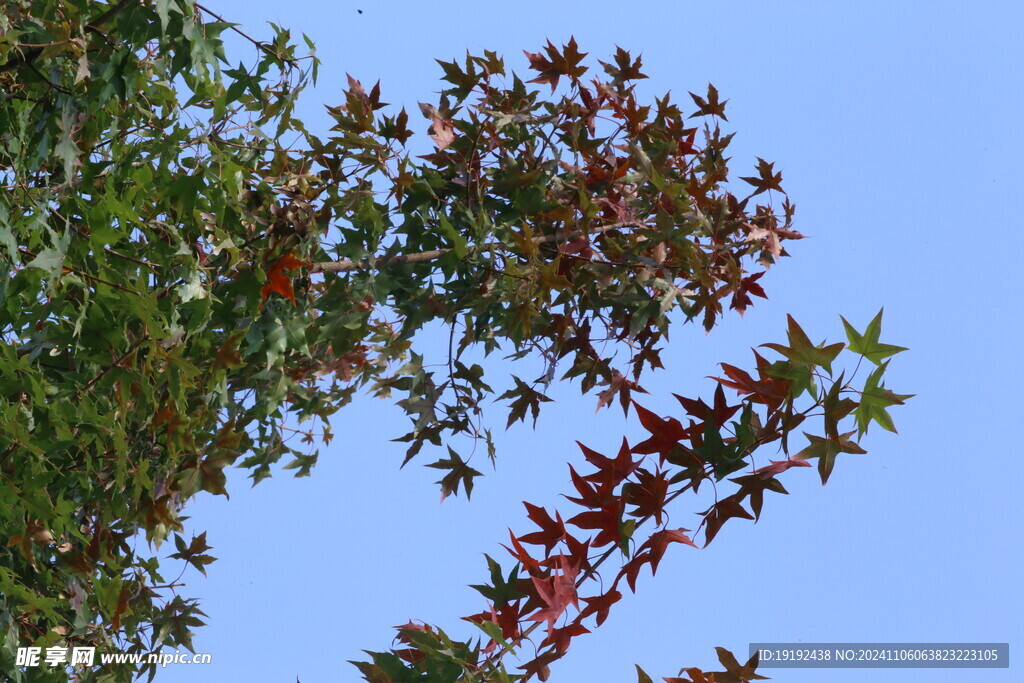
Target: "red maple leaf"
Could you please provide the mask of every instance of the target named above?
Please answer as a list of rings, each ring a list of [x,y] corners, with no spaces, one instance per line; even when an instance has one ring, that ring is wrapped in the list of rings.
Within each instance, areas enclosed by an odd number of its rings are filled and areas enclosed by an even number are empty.
[[[590,538],[582,542],[570,534],[566,533],[564,540],[568,550],[568,555],[574,565],[585,571],[590,569],[591,565],[589,561],[588,553],[590,546]]]
[[[767,479],[779,474],[784,471],[794,466],[801,467],[811,467],[810,463],[806,460],[802,460],[786,459],[788,460],[776,461],[769,460],[770,465],[759,468],[753,471],[753,474],[760,475],[762,478]]]
[[[607,482],[601,482],[599,486],[595,487],[590,484],[586,478],[580,476],[570,464],[570,473],[573,484],[580,496],[576,498],[565,496],[567,500],[583,507],[594,509],[599,509],[615,502],[617,498],[614,493],[614,486],[610,486]]]
[[[524,680],[527,680],[536,674],[542,683],[548,680],[550,673],[549,664],[561,658],[565,654],[556,649],[552,648],[534,659],[519,667],[524,671]]]
[[[627,503],[636,507],[630,514],[639,517],[655,516],[656,523],[660,525],[669,485],[669,481],[664,472],[653,473],[644,469],[639,469],[636,482],[628,482],[623,487],[623,493]]]
[[[620,591],[613,589],[602,595],[582,599],[586,604],[580,615],[580,620],[596,613],[596,623],[599,627],[606,619],[609,612],[610,606],[619,601],[623,597]]]
[[[594,547],[600,547],[607,544],[615,544],[619,542],[620,538],[619,526],[621,518],[621,511],[622,505],[619,500],[606,505],[599,510],[593,510],[581,513],[568,520],[569,523],[584,529],[599,530],[598,535],[592,540]]]
[[[704,513],[705,533],[705,547],[710,543],[727,520],[734,517],[755,520],[754,516],[744,509],[737,498],[737,493],[732,496],[721,500]]]
[[[518,638],[520,634],[519,623],[520,618],[519,601],[513,603],[507,603],[498,609],[498,617],[497,622],[502,630],[502,636],[507,640]]]
[[[685,532],[689,530],[684,528],[677,529],[664,529],[654,533],[644,544],[641,548],[649,548],[651,555],[650,561],[652,569],[652,576],[656,573],[657,567],[666,551],[669,544],[674,542],[681,543],[697,548],[698,547]]]
[[[529,533],[519,537],[519,542],[545,546],[545,554],[550,554],[555,545],[565,536],[565,528],[559,514],[556,512],[557,521],[551,518],[549,514],[545,509],[522,501],[528,512],[528,518],[539,526],[541,531]]]
[[[713,378],[724,386],[735,389],[740,394],[753,394],[758,401],[773,409],[777,409],[786,398],[789,387],[788,381],[770,378],[759,381],[755,381],[746,371],[723,362],[721,366],[729,379]]]
[[[488,602],[489,610],[462,618],[462,619],[476,624],[493,623],[501,628],[502,637],[507,640],[514,640],[520,636],[519,621],[520,617],[519,606],[519,600],[514,603],[507,603],[497,610]],[[494,652],[498,643],[492,640],[482,651],[486,653]]]
[[[631,453],[627,440],[623,438],[622,444],[616,458],[611,459],[577,442],[588,462],[597,468],[597,472],[582,477],[589,482],[600,483],[614,487],[630,476],[639,466],[642,460],[632,461]]]
[[[571,603],[578,608],[578,599],[575,583],[578,568],[572,565],[564,555],[560,555],[562,571],[546,578],[530,577],[540,598],[546,605],[527,619],[538,622],[547,622],[549,634],[554,629],[554,625]]]
[[[732,300],[730,304],[730,309],[734,309],[738,311],[742,317],[745,312],[746,308],[753,303],[750,297],[751,294],[766,299],[768,298],[763,289],[756,281],[758,279],[764,275],[764,271],[752,275],[741,279],[739,287],[733,294]]]
[[[552,644],[558,652],[563,652],[567,651],[572,637],[583,634],[589,633],[591,631],[578,622],[574,622],[564,627],[552,629],[541,644],[541,648]]]
[[[531,574],[540,573],[540,566],[536,560],[530,556],[528,552],[523,547],[513,533],[509,529],[509,533],[514,550],[504,546],[507,551],[523,565],[524,570]]]
[[[687,438],[688,432],[676,418],[662,418],[638,404],[634,400],[633,404],[641,423],[646,430],[651,433],[651,437],[644,441],[635,445],[632,449],[633,454],[645,454],[658,453],[663,456],[673,450],[681,440]]]
[[[633,593],[635,593],[635,585],[639,572],[643,565],[651,561],[651,550],[643,550],[645,551],[639,552],[622,567],[613,584],[613,587],[617,585],[620,579],[625,576],[630,587]]]

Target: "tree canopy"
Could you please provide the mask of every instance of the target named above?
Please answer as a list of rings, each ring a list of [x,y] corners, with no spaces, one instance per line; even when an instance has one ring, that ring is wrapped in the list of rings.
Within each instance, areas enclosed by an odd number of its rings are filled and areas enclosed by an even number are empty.
[[[529,74],[516,75],[491,51],[440,64],[445,84],[437,101],[410,112],[383,103],[381,88],[350,78],[327,133],[310,132],[294,115],[297,98],[318,70],[311,42],[300,48],[283,27],[263,42],[193,1],[16,0],[0,14],[0,558],[0,668],[15,680],[27,680],[14,661],[18,646],[96,646],[99,650],[144,653],[191,643],[204,614],[172,581],[181,561],[202,571],[213,561],[205,535],[181,536],[185,503],[202,492],[224,495],[228,466],[246,467],[256,484],[281,468],[306,477],[333,436],[329,419],[360,391],[391,398],[409,417],[406,461],[428,452],[444,496],[471,492],[479,472],[467,455],[478,444],[492,461],[496,454],[487,415],[501,408],[505,426],[537,417],[551,382],[574,382],[604,405],[633,409],[651,437],[607,457],[582,444],[591,472],[570,471],[576,513],[568,519],[526,503],[535,531],[510,538],[511,564],[487,557],[490,581],[475,587],[487,601],[484,612],[467,617],[479,635],[458,641],[437,627],[411,623],[399,630],[400,645],[356,665],[369,681],[496,681],[540,677],[621,598],[620,578],[634,590],[642,566],[654,571],[670,544],[698,545],[691,530],[666,527],[662,512],[678,496],[711,481],[720,493],[698,530],[709,543],[728,519],[760,517],[764,491],[786,493],[776,476],[815,458],[824,483],[840,453],[863,453],[858,441],[871,423],[895,431],[886,409],[907,399],[884,388],[887,359],[902,348],[880,342],[881,314],[862,333],[844,320],[849,344],[815,344],[791,317],[785,344],[766,344],[777,360],[756,354],[753,372],[725,364],[713,397],[677,397],[683,414],[665,419],[634,402],[645,373],[662,366],[659,349],[688,322],[709,332],[730,308],[740,313],[765,293],[759,280],[800,236],[774,164],[759,159],[751,174],[730,183],[726,103],[712,85],[681,105],[666,96],[640,102],[633,85],[645,76],[640,58],[621,50],[593,66],[574,41],[528,53]],[[539,377],[491,377],[482,358],[494,353],[532,359],[545,370]],[[844,347],[875,367],[862,385],[832,366]],[[75,669],[80,680],[130,680],[156,666]],[[543,626],[538,654],[513,671],[503,658]],[[221,37],[234,30],[253,45],[248,62],[227,57]],[[758,677],[724,650],[717,682]],[[153,546],[172,540],[174,572],[133,540],[141,536]],[[621,562],[615,582],[594,592],[597,567],[611,558]],[[447,349],[421,345],[418,334],[431,326],[447,330]],[[752,454],[774,442],[782,458],[757,468]],[[811,416],[820,422],[797,448],[794,431]],[[429,134],[430,153],[417,155],[415,129]],[[669,681],[706,680],[694,669]],[[43,672],[62,681],[71,669]]]

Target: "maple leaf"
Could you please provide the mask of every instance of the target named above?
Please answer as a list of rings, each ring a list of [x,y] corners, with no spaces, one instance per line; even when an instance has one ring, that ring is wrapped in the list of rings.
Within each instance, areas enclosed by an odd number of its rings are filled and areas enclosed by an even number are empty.
[[[778,379],[771,379],[756,381],[745,371],[729,364],[721,363],[722,368],[729,379],[711,377],[726,387],[735,389],[740,394],[751,394],[755,396],[758,402],[762,403],[773,409],[777,409],[787,397],[790,382]]]
[[[654,533],[641,547],[641,549],[650,549],[650,562],[652,570],[652,576],[656,574],[657,568],[670,543],[682,543],[695,548],[699,548],[685,532],[690,530],[683,528],[676,529],[664,529]]]
[[[903,405],[905,401],[914,395],[899,395],[885,388],[884,384],[880,384],[880,379],[888,365],[887,361],[878,366],[868,377],[860,397],[860,402],[854,413],[858,428],[858,437],[867,432],[870,422],[873,421],[887,431],[896,432],[894,424],[886,409],[894,405]]]
[[[744,665],[740,665],[733,654],[727,649],[720,647],[715,647],[719,660],[727,671],[721,672],[713,672],[714,680],[718,683],[747,683],[754,680],[767,680],[767,677],[756,674],[755,670],[759,661],[759,653],[755,652]]]
[[[463,617],[461,619],[475,624],[490,623],[497,624],[497,613],[492,606],[489,610],[475,614]]]
[[[790,346],[785,346],[775,343],[767,343],[760,346],[773,349],[798,366],[810,368],[817,366],[824,368],[826,372],[831,373],[831,363],[844,348],[843,343],[837,343],[826,346],[822,344],[815,347],[806,334],[791,315],[787,315],[788,325],[787,335]]]
[[[531,577],[538,596],[546,605],[527,619],[538,622],[547,622],[549,634],[554,629],[554,625],[570,604],[578,607],[578,599],[575,583],[575,579],[578,572],[577,568],[572,565],[564,555],[559,555],[562,572],[546,578]]]
[[[179,535],[175,533],[175,544],[178,552],[169,556],[176,559],[181,559],[192,565],[197,569],[206,577],[206,572],[205,565],[212,563],[217,559],[204,553],[213,548],[206,543],[206,532],[197,536],[193,537],[190,543],[186,544],[183,538]]]
[[[718,384],[715,391],[713,408],[708,406],[702,399],[690,399],[674,394],[673,395],[690,416],[702,419],[712,420],[715,425],[720,428],[740,409],[741,405],[730,406],[728,405],[722,385]]]
[[[720,500],[704,513],[705,535],[704,548],[710,543],[727,520],[734,517],[752,520],[756,518],[741,506],[738,493],[727,498]]]
[[[632,461],[631,452],[627,441],[624,437],[619,451],[615,459],[608,458],[577,441],[577,445],[581,448],[585,458],[590,464],[597,468],[597,472],[587,475],[583,479],[589,482],[600,483],[613,488],[630,476],[639,466],[642,460]]]
[[[620,539],[621,503],[617,500],[606,505],[599,510],[592,510],[581,513],[568,520],[569,523],[583,529],[599,530],[598,534],[593,540],[594,547],[600,547],[604,545],[618,543]]]
[[[565,536],[566,532],[564,525],[558,512],[556,511],[556,520],[551,518],[549,514],[545,509],[527,502],[522,501],[528,512],[527,517],[539,526],[541,531],[527,534],[519,537],[519,542],[545,546],[545,554],[550,554],[555,545]]]
[[[668,491],[669,481],[664,472],[652,473],[644,469],[639,469],[636,482],[627,482],[623,487],[622,492],[627,504],[634,505],[635,509],[630,514],[637,517],[646,517],[653,516],[657,524],[660,525]]]
[[[529,81],[531,83],[549,83],[553,93],[562,75],[576,79],[583,75],[588,69],[578,65],[588,53],[579,53],[577,44],[573,36],[560,52],[549,40],[547,46],[542,49],[547,53],[547,57],[539,53],[532,53],[524,51],[532,69],[539,72],[539,76]]]
[[[522,546],[522,545],[509,528],[509,533],[514,550],[502,545],[510,554],[521,563],[524,569],[530,574],[535,574],[540,572],[540,565]]]
[[[632,592],[635,593],[635,585],[639,572],[643,565],[651,561],[651,550],[643,550],[645,551],[639,552],[624,565],[622,567],[617,575],[613,586],[617,586],[618,581],[625,576]]]
[[[520,635],[519,621],[521,617],[519,609],[519,601],[514,603],[510,603],[498,608],[498,623],[501,628],[503,637],[508,640],[517,639]]]
[[[485,554],[491,579],[491,585],[473,585],[469,586],[479,592],[486,598],[494,603],[496,607],[502,608],[512,601],[527,597],[516,589],[519,565],[514,566],[506,579],[503,575],[501,566],[489,556]]]
[[[513,374],[512,378],[517,386],[503,393],[497,400],[516,399],[510,403],[510,412],[506,427],[510,427],[517,420],[525,421],[526,413],[529,408],[535,424],[540,410],[540,403],[553,401],[548,397],[535,390]]]
[[[713,674],[706,674],[701,669],[694,667],[683,669],[680,673],[685,673],[690,678],[674,677],[663,677],[664,683],[715,683],[715,678]]]
[[[849,343],[849,350],[862,355],[876,365],[880,365],[883,360],[897,353],[907,350],[906,348],[878,342],[881,331],[881,321],[884,309],[883,307],[870,323],[862,336],[846,319],[841,316]]]
[[[754,514],[755,521],[759,520],[763,505],[764,493],[767,490],[786,495],[789,493],[778,479],[771,477],[766,478],[756,474],[750,474],[745,476],[729,479],[741,486],[736,495],[742,496],[749,496],[750,507]]]
[[[809,467],[811,464],[803,460],[790,459],[778,461],[769,460],[770,464],[754,470],[753,474],[758,475],[765,479],[773,477],[787,470],[792,467]]]
[[[676,418],[663,418],[644,408],[634,401],[633,404],[642,425],[652,436],[646,440],[637,444],[631,449],[634,454],[646,454],[657,453],[662,454],[662,459],[678,445],[681,440],[687,438],[688,432]]]
[[[640,72],[642,58],[639,56],[634,60],[632,60],[630,53],[618,46],[614,58],[615,65],[598,60],[607,73],[616,81],[622,82],[624,81],[644,79],[648,78],[646,75]]]
[[[682,136],[677,143],[677,153],[681,156],[690,156],[696,154],[701,150],[694,144],[697,130],[696,128],[688,129],[682,131]]]
[[[577,621],[560,628],[552,629],[541,643],[542,648],[553,644],[557,651],[562,652],[567,651],[572,637],[592,632]]]
[[[314,374],[319,377],[332,373],[343,382],[348,382],[352,380],[356,371],[360,370],[365,366],[367,361],[366,352],[368,347],[360,344],[358,347],[330,361],[324,362]]]
[[[574,565],[579,567],[583,570],[589,570],[591,567],[588,556],[588,552],[590,547],[590,539],[583,541],[578,540],[572,535],[567,533],[564,539],[568,551],[568,555]]]
[[[274,262],[266,274],[267,280],[261,291],[261,306],[265,303],[270,293],[275,292],[286,298],[295,305],[294,291],[292,280],[289,276],[285,275],[284,271],[306,266],[310,264],[295,257],[292,253],[288,253]]]
[[[467,497],[470,498],[473,487],[473,478],[483,474],[470,467],[449,445],[449,458],[439,460],[425,466],[438,469],[446,469],[450,471],[436,484],[440,484],[442,489],[441,501],[443,502],[449,495],[458,493],[460,483],[464,485]]]
[[[781,172],[774,172],[774,162],[768,162],[758,156],[758,161],[757,170],[759,174],[758,177],[741,177],[740,179],[754,186],[755,190],[751,196],[755,196],[763,192],[773,189],[785,193],[781,186],[782,176]]]
[[[636,383],[627,379],[622,373],[617,370],[613,370],[612,378],[607,381],[608,388],[599,392],[597,406],[595,413],[600,411],[601,407],[610,406],[616,394],[619,394],[619,400],[623,410],[624,414],[628,414],[628,408],[630,401],[630,395],[631,391],[637,391],[641,393],[648,393]]]
[[[764,257],[761,261],[766,267],[781,257],[783,253],[783,249],[778,235],[778,231],[760,227],[752,227],[749,231],[746,237],[746,241],[751,242],[764,241],[763,250],[767,252],[771,255],[771,259]]]
[[[523,665],[517,668],[524,670],[524,681],[536,674],[542,683],[548,680],[550,673],[549,664],[559,659],[565,654],[554,648],[549,650]]]
[[[699,108],[698,112],[689,118],[701,116],[717,116],[726,121],[728,120],[725,114],[725,105],[729,100],[719,102],[719,95],[717,89],[712,84],[708,84],[707,100],[691,92],[689,94]]]
[[[856,409],[859,404],[851,399],[844,397],[840,398],[840,393],[844,386],[845,371],[833,384],[822,403],[824,422],[827,437],[838,438],[838,426],[840,421]]]
[[[570,464],[570,475],[575,488],[580,495],[579,499],[565,496],[567,500],[578,505],[592,509],[599,509],[614,502],[618,499],[613,492],[614,486],[609,486],[607,481],[601,482],[599,486],[595,487],[585,478],[580,476]]]
[[[867,452],[849,439],[853,432],[842,434],[835,438],[828,438],[811,435],[805,432],[805,436],[810,444],[792,458],[797,459],[804,459],[819,458],[818,469],[823,484],[826,483],[834,467],[836,456],[840,453],[863,454]]]
[[[741,279],[739,287],[733,294],[730,308],[738,311],[742,317],[747,307],[753,304],[749,294],[762,298],[769,299],[761,286],[755,281],[764,275],[763,271]],[[781,255],[781,244],[778,249]]]
[[[438,147],[438,152],[449,146],[455,139],[455,130],[451,121],[443,117],[433,105],[423,103],[419,103],[420,108],[425,117],[431,120],[431,126],[429,135]]]
[[[605,621],[609,613],[610,607],[621,599],[622,595],[620,591],[613,589],[599,596],[587,598],[580,598],[586,603],[586,607],[581,611],[579,618],[582,619],[596,614],[596,623],[598,627]]]
[[[210,371],[214,373],[222,369],[229,369],[233,368],[244,367],[244,363],[239,352],[238,346],[245,335],[245,330],[237,331],[228,336],[216,354],[212,363]]]

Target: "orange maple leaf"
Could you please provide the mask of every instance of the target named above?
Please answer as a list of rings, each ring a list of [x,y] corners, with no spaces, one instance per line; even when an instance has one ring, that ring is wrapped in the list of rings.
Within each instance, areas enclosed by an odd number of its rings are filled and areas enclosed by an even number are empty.
[[[295,304],[294,291],[291,277],[285,275],[284,271],[310,265],[308,263],[295,257],[291,252],[276,260],[267,272],[267,280],[261,291],[261,306],[265,303],[270,293],[275,292],[285,297]]]

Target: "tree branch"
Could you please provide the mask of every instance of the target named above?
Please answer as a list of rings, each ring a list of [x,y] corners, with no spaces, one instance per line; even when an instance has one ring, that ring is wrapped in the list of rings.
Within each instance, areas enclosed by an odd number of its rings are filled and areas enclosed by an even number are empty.
[[[340,273],[358,270],[380,269],[392,266],[433,261],[448,253],[453,252],[453,248],[444,248],[435,250],[378,258],[371,263],[368,258],[359,261],[343,260],[315,263],[309,268],[310,273],[329,272]],[[643,227],[644,224],[636,221],[628,221],[604,226],[588,231],[578,230],[571,232],[567,235],[550,235],[534,238],[533,243],[538,244],[555,242],[560,239],[570,239],[584,235],[597,235],[614,230],[629,227]],[[479,247],[472,247],[467,251],[471,253],[492,251],[506,249],[505,245],[498,243],[493,243]]]
[[[99,27],[111,20],[122,11],[133,4],[139,4],[140,0],[122,0],[118,4],[112,5],[109,9],[94,20],[88,22],[84,25],[91,30],[100,34]],[[9,71],[34,61],[43,51],[43,47],[37,47],[23,51],[19,54],[0,66],[0,73]]]

